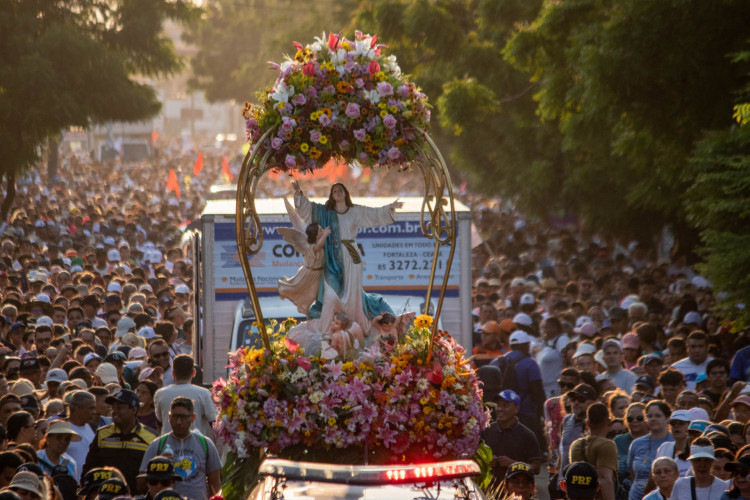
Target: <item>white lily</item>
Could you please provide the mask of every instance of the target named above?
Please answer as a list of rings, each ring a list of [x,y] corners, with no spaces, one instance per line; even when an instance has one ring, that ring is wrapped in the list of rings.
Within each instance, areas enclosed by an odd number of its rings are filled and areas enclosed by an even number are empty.
[[[288,103],[290,97],[294,95],[295,91],[294,86],[289,86],[282,81],[279,84],[276,91],[271,94],[271,98],[277,102],[281,102]]]

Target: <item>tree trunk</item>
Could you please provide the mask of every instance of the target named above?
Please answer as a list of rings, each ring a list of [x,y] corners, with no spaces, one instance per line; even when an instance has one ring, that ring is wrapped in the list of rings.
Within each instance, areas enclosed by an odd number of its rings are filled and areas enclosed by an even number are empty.
[[[14,200],[16,192],[16,188],[15,184],[16,178],[16,174],[14,170],[9,170],[5,176],[7,181],[7,185],[6,196],[0,208],[0,220],[6,221],[9,212]]]

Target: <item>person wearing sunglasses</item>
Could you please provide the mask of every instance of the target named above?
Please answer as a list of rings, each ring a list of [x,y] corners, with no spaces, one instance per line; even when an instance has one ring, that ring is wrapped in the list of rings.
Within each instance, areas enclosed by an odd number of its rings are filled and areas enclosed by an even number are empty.
[[[671,408],[664,401],[654,400],[646,405],[646,417],[649,433],[636,439],[631,443],[628,455],[628,467],[631,472],[632,483],[629,495],[630,500],[641,500],[645,494],[645,490],[651,473],[651,465],[656,456],[659,446],[666,442],[675,440],[669,432],[667,422],[671,415]]]
[[[170,458],[162,455],[159,455],[149,460],[145,473],[138,476],[138,480],[142,479],[146,481],[147,485],[147,495],[140,497],[136,497],[140,500],[153,500],[159,492],[169,489],[173,489],[176,481],[181,481],[181,477],[175,473],[174,464]]]
[[[617,447],[618,453],[618,476],[623,486],[628,490],[631,484],[630,473],[628,465],[628,452],[631,444],[635,439],[645,435],[648,431],[644,413],[645,407],[644,403],[636,402],[629,405],[625,413],[626,415],[625,424],[627,432],[614,437],[614,441]]]
[[[565,395],[570,399],[572,407],[572,412],[564,417],[561,429],[561,454],[558,460],[559,481],[563,479],[563,473],[570,462],[569,455],[570,448],[574,441],[583,436],[585,428],[586,413],[589,407],[596,402],[598,395],[597,391],[591,386],[585,383],[580,383],[572,390]],[[557,498],[563,498],[560,494],[560,490],[549,492]],[[553,485],[557,487],[557,482]]]
[[[173,374],[171,364],[170,352],[168,344],[163,339],[158,339],[151,342],[148,347],[149,362],[153,368],[161,367],[163,371],[163,385],[166,386],[174,383]]]
[[[149,461],[160,455],[172,456],[174,463],[174,471],[182,479],[172,487],[184,497],[196,500],[206,500],[221,489],[220,464],[219,455],[213,442],[198,431],[191,430],[191,426],[196,419],[194,401],[186,396],[178,396],[172,400],[168,416],[171,431],[160,436],[149,445],[140,463],[140,471],[146,474]],[[144,478],[139,478],[139,491],[145,490],[146,486]]]
[[[750,454],[743,454],[741,449],[737,454],[735,461],[724,465],[724,469],[732,474],[732,488],[728,491],[723,493],[720,500],[727,500],[734,499],[745,500],[750,499],[750,479],[747,478],[750,473]]]

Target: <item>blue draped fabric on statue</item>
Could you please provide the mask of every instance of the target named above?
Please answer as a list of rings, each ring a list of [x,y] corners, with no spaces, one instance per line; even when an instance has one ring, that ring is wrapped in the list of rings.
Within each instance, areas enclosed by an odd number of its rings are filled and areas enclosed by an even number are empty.
[[[329,210],[317,203],[312,205],[312,222],[317,223],[323,228],[330,227],[331,233],[324,244],[324,280],[321,280],[316,301],[312,304],[308,312],[308,318],[320,318],[323,306],[325,285],[326,282],[340,297],[345,283],[342,244],[339,237],[340,233],[338,220],[338,216],[335,210]],[[362,295],[363,309],[369,320],[382,313],[387,312],[393,314],[393,311],[381,295],[368,293],[363,290]]]

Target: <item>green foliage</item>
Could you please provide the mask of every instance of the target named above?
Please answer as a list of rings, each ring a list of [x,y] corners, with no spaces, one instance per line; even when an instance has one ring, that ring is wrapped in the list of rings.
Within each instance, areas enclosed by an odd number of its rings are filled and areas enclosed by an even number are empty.
[[[682,195],[693,180],[683,174],[695,143],[705,129],[729,126],[725,111],[731,104],[733,91],[739,87],[746,71],[740,64],[732,64],[728,56],[746,44],[746,21],[750,16],[750,4],[742,0],[727,0],[708,3],[690,0],[667,0],[656,2],[645,0],[575,0],[546,3],[535,21],[515,34],[505,49],[506,59],[540,85],[534,97],[538,102],[538,114],[543,120],[555,122],[562,136],[563,152],[575,168],[569,171],[562,190],[581,194],[578,199],[580,209],[591,226],[621,229],[645,225],[651,231],[665,224],[682,224],[685,220]]]
[[[482,440],[477,450],[472,458],[480,467],[481,471],[479,476],[473,479],[482,490],[486,492],[491,482],[493,476],[492,473],[491,463],[492,459],[492,449]]]
[[[734,303],[750,304],[750,234],[747,229],[750,225],[750,149],[750,127],[736,127],[727,131],[712,133],[699,143],[688,175],[694,179],[694,183],[687,193],[687,207],[691,222],[701,229],[702,253],[705,261],[700,268],[713,282],[718,289],[726,291],[727,295],[724,305],[728,308],[730,317],[741,320],[743,325],[750,324],[750,314],[748,310],[734,310]]]
[[[70,126],[88,126],[90,122],[102,122],[111,120],[132,121],[145,119],[158,113],[160,105],[152,88],[131,76],[135,73],[145,76],[153,76],[176,71],[180,66],[171,42],[161,30],[164,20],[188,21],[198,11],[183,0],[121,0],[106,2],[90,0],[10,0],[0,3],[0,149],[4,154],[3,175],[17,174],[38,159],[38,155],[47,138]]]
[[[204,17],[185,34],[185,39],[197,47],[197,51],[191,58],[193,76],[189,82],[192,87],[206,91],[206,98],[212,101],[235,99],[240,102],[255,101],[255,92],[270,85],[277,75],[268,69],[268,61],[281,62],[285,54],[294,55],[295,49],[291,42],[297,40],[304,44],[324,32],[339,32],[348,24],[351,13],[356,10],[358,2],[351,0],[340,0],[336,2],[312,2],[300,0],[215,0],[209,3]]]
[[[222,483],[222,495],[225,500],[243,500],[247,497],[250,488],[253,484],[257,476],[262,457],[259,449],[250,449],[248,457],[239,459],[235,452],[229,451],[225,464],[221,471]]]

